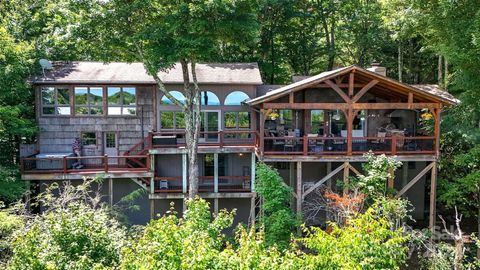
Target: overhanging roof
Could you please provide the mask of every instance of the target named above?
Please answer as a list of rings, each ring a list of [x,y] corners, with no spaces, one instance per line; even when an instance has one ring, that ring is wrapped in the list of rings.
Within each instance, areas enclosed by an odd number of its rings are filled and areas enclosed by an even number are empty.
[[[147,74],[143,64],[138,62],[133,63],[117,62],[104,63],[102,62],[66,62],[58,65],[54,65],[54,69],[32,79],[32,83],[41,84],[69,84],[73,83],[80,84],[84,83],[95,84],[151,84],[155,83],[154,78]],[[261,85],[262,81],[259,69],[257,63],[200,63],[195,65],[199,84],[236,84]],[[165,84],[183,84],[183,76],[180,64],[175,64],[171,69],[165,72],[159,72],[159,76]]]
[[[308,77],[290,84],[271,91],[259,97],[246,101],[247,104],[252,106],[274,100],[295,91],[315,86],[316,85],[329,79],[332,79],[340,75],[343,75],[353,71],[357,73],[364,74],[372,78],[389,85],[426,96],[448,105],[454,105],[459,103],[460,101],[453,96],[436,85],[409,85],[381,75],[353,65],[351,66],[339,68],[331,71],[323,72],[314,76]]]

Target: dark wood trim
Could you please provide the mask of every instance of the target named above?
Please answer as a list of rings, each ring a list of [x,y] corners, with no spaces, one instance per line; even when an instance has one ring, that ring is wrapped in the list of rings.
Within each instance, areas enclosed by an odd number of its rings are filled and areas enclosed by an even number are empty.
[[[351,101],[350,99],[337,84],[333,83],[332,81],[327,79],[326,81],[325,79],[325,83],[330,86],[333,90],[339,94],[346,103],[350,103]]]
[[[430,108],[432,109],[437,108],[442,108],[442,103],[414,103],[410,104],[406,103],[354,103],[349,106],[347,103],[292,103],[294,104],[286,103],[264,103],[264,109],[296,109],[300,110],[303,109],[307,110],[312,109],[340,109],[345,110],[350,108],[358,110],[371,109],[419,109]]]
[[[378,80],[372,80],[359,91],[352,99],[352,103],[356,103],[364,94],[379,82]]]

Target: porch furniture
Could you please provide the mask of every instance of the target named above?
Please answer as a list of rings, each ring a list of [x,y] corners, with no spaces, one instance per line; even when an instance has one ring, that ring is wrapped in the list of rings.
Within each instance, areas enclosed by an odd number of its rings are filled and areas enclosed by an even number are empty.
[[[287,149],[290,149],[290,151],[293,151],[295,147],[296,143],[296,142],[294,138],[296,137],[292,136],[286,136],[284,147],[284,151],[287,151]]]
[[[160,180],[159,183],[159,187],[161,190],[165,190],[168,189],[168,181],[166,180]]]
[[[175,145],[177,144],[176,137],[175,135],[168,136],[162,135],[157,135],[153,136],[153,144],[156,145]]]

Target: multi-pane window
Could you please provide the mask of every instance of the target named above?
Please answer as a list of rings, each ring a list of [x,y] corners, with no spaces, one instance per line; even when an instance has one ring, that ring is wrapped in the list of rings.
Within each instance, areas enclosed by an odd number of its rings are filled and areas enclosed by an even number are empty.
[[[293,128],[293,111],[291,110],[280,110],[279,112],[280,124],[285,126],[286,129],[291,128]]]
[[[87,146],[92,145],[96,145],[97,143],[96,137],[96,133],[94,132],[83,132],[81,135],[81,137],[82,145]]]
[[[136,115],[136,89],[133,87],[107,87],[107,104],[108,106],[107,111],[108,115]]]
[[[250,128],[250,116],[249,112],[225,112],[224,115],[224,124],[226,129],[245,129]]]
[[[103,115],[103,99],[104,101],[103,91],[102,87],[75,87],[74,92],[75,114],[78,115]]]
[[[173,111],[164,111],[160,113],[161,127],[163,129],[183,129],[186,127],[185,124],[184,114],[183,112]]]
[[[42,115],[71,115],[70,102],[70,93],[68,87],[44,87],[41,90]]]

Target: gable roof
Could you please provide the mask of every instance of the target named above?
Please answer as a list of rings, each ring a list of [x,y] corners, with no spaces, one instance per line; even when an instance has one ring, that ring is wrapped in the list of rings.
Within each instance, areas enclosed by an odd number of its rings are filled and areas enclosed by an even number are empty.
[[[409,85],[381,75],[353,65],[351,66],[344,67],[329,71],[323,72],[317,75],[309,77],[297,77],[293,80],[301,79],[293,83],[271,91],[266,94],[250,100],[246,102],[249,105],[257,105],[261,103],[273,100],[295,91],[313,86],[321,82],[337,77],[337,76],[346,74],[353,70],[357,72],[365,74],[373,78],[404,89],[424,95],[428,96],[449,105],[454,105],[459,103],[460,101],[453,96],[436,85]]]
[[[151,84],[155,83],[154,79],[147,73],[142,63],[110,62],[111,63],[95,62],[83,62],[66,62],[54,65],[54,69],[50,71],[45,71],[45,78],[43,74],[32,79],[33,83],[41,84],[50,83],[89,83],[106,84],[110,83],[129,84]],[[262,81],[259,69],[257,63],[198,63],[196,67],[198,82],[202,84],[238,84],[261,85]],[[169,70],[165,72],[159,72],[158,74],[165,84],[183,84],[183,78],[181,66],[177,63]]]

